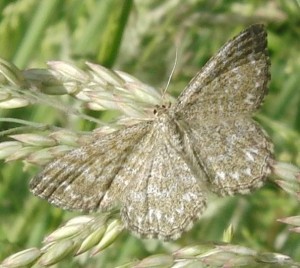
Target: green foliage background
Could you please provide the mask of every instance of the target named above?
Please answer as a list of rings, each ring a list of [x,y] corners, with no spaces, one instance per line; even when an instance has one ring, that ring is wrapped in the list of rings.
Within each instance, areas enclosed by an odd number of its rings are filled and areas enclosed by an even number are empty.
[[[80,67],[87,60],[112,68],[122,70],[161,90],[165,88],[178,50],[178,61],[168,91],[176,96],[200,68],[226,41],[250,24],[262,22],[267,25],[270,55],[272,64],[271,73],[270,93],[266,99],[258,118],[274,142],[276,159],[281,161],[293,163],[300,166],[300,41],[300,2],[291,0],[243,1],[226,0],[214,1],[189,0],[185,1],[131,0],[87,0],[83,1],[75,0],[66,1],[50,0],[21,0],[17,1],[1,0],[0,5],[0,57],[12,62],[22,69],[29,68],[43,68],[48,60],[60,60],[72,62]],[[208,211],[193,229],[176,242],[182,246],[213,240],[221,241],[224,230],[232,223],[234,228],[233,243],[250,247],[256,250],[279,252],[300,261],[300,235],[288,231],[288,227],[275,219],[300,214],[299,203],[276,186],[269,183],[262,189],[249,196],[232,197],[213,201]],[[38,171],[33,168],[24,169],[23,163],[6,163],[0,162],[0,260],[13,253],[26,248],[40,245],[44,236],[54,230],[64,221],[74,215],[53,207],[46,202],[33,197],[28,190],[28,180]],[[111,267],[122,264],[133,259],[172,250],[175,245],[156,241],[143,241],[125,232],[111,247],[92,259],[86,256],[78,257],[62,264],[61,267]],[[38,122],[49,123],[63,126],[88,129],[95,126],[81,122],[71,123],[57,111],[47,107],[34,107],[10,110],[0,110],[0,117],[15,117]],[[1,131],[11,126],[7,124],[0,124]],[[101,113],[92,116],[101,117]]]

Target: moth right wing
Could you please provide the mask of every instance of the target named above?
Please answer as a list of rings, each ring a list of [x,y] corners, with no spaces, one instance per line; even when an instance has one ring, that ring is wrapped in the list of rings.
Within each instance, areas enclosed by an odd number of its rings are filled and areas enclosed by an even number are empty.
[[[267,49],[267,34],[263,24],[254,24],[243,31],[236,37],[225,44],[214,57],[211,58],[194,78],[190,82],[178,98],[177,102],[172,108],[176,118],[190,121],[212,119],[223,117],[231,117],[237,114],[250,114],[259,108],[267,91],[267,84],[270,78],[269,69],[270,64]]]
[[[255,121],[249,118],[236,118],[229,120],[222,119],[217,122],[213,122],[203,125],[201,121],[190,123],[186,129],[186,134],[198,164],[206,174],[208,179],[208,189],[213,192],[221,196],[240,194],[246,194],[262,186],[266,180],[267,176],[271,174],[272,154],[273,146],[265,134]]]

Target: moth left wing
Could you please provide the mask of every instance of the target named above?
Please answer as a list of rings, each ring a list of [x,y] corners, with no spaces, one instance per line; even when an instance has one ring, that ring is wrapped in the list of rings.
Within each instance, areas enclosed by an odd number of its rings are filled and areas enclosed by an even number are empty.
[[[135,146],[141,142],[151,127],[152,122],[148,122],[140,123],[100,137],[91,143],[73,150],[49,163],[38,175],[31,180],[30,185],[30,189],[32,193],[63,209],[87,211],[94,211],[100,209],[106,209],[117,203],[119,196],[118,194],[115,199],[110,202],[104,200],[107,192],[116,176],[124,166],[128,157],[134,150]],[[127,184],[123,184],[121,189],[125,188]]]

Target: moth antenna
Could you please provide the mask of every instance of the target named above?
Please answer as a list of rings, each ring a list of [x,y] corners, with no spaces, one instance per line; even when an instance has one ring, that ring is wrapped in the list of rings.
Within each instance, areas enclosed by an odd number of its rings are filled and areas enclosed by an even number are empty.
[[[162,99],[164,99],[166,93],[170,83],[173,75],[175,71],[177,63],[178,57],[178,48],[176,45],[175,55],[175,59],[171,72],[169,76],[168,81],[164,90],[162,94]]]

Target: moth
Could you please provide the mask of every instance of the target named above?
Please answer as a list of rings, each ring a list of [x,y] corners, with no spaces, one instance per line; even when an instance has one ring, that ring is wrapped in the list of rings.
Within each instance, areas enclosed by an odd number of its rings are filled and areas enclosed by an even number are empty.
[[[153,119],[122,128],[71,151],[49,163],[30,183],[30,189],[34,194],[63,209],[88,212],[109,210],[118,207],[122,221],[127,229],[142,237],[164,239],[178,239],[184,231],[192,227],[194,222],[202,215],[207,203],[207,193],[211,192],[220,196],[224,196],[248,193],[262,186],[271,171],[270,164],[272,157],[272,145],[263,130],[250,116],[260,107],[267,92],[267,85],[270,78],[269,69],[270,65],[267,49],[267,34],[263,24],[256,24],[247,28],[223,46],[216,55],[209,60],[184,89],[175,102],[170,105],[153,108],[154,114]]]

